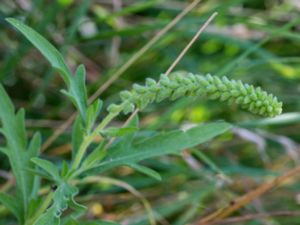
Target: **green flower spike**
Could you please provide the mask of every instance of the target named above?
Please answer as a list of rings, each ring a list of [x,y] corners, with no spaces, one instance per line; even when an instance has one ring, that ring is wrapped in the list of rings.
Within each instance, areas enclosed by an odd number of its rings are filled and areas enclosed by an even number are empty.
[[[279,102],[276,97],[264,91],[259,87],[255,88],[253,85],[244,84],[240,81],[230,80],[225,76],[221,78],[209,74],[205,76],[199,75],[189,74],[185,76],[179,73],[173,73],[168,76],[162,74],[159,82],[149,78],[146,79],[146,85],[142,86],[134,83],[132,91],[122,91],[120,95],[122,102],[120,105],[112,105],[108,107],[108,111],[112,112],[114,108],[122,109],[117,111],[122,111],[126,114],[132,112],[136,107],[142,109],[152,102],[159,102],[168,98],[172,100],[185,96],[197,96],[206,97],[209,99],[217,99],[221,101],[226,101],[230,104],[235,104],[239,105],[244,109],[252,113],[267,117],[273,117],[280,114],[282,111],[282,102]]]

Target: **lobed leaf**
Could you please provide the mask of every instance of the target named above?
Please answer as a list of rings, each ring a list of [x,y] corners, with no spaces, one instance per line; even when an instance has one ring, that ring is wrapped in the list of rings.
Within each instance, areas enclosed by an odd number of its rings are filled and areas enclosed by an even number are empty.
[[[35,135],[27,147],[27,135],[25,129],[25,115],[24,110],[20,110],[19,112],[15,114],[15,110],[12,103],[4,89],[0,84],[0,100],[1,104],[0,111],[0,120],[2,125],[1,132],[4,136],[6,140],[6,145],[3,149],[8,158],[14,175],[16,179],[17,187],[18,198],[16,200],[21,213],[22,211],[21,219],[24,220],[28,210],[28,206],[30,201],[30,198],[34,196],[36,189],[34,187],[37,181],[34,174],[28,171],[30,170],[34,170],[34,166],[29,159],[37,156],[39,150],[40,144],[40,139],[38,135]]]
[[[52,207],[47,210],[33,225],[59,225],[60,223],[60,218],[55,215],[56,211],[55,212],[55,207],[52,206]]]

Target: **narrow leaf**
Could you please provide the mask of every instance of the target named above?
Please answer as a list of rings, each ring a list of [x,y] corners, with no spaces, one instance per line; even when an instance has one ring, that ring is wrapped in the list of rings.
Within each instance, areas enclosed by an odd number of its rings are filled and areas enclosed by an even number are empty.
[[[162,179],[159,173],[152,169],[135,163],[128,163],[130,164],[126,164],[130,167],[142,173],[159,181],[163,180]]]
[[[51,162],[47,160],[42,159],[35,157],[37,158],[32,158],[31,161],[35,163],[38,166],[47,172],[53,179],[54,180],[58,182],[61,180],[60,175],[59,177],[59,172],[56,166]]]
[[[60,71],[62,76],[64,80],[67,84],[70,84],[70,79],[71,73],[62,56],[57,49],[38,33],[34,30],[20,21],[13,18],[7,18],[6,20],[12,25],[16,28],[40,51],[43,55],[51,64],[54,68]]]
[[[105,136],[112,137],[118,137],[126,135],[132,133],[136,132],[139,129],[136,127],[130,127],[120,128],[110,127],[112,128],[108,128],[102,131],[101,134]]]
[[[41,143],[41,134],[37,132],[38,133],[35,133],[29,144],[28,151],[29,156],[30,158],[37,157],[40,149]]]
[[[22,215],[21,210],[22,210],[19,206],[18,201],[17,203],[16,199],[11,196],[4,193],[0,192],[0,203],[4,205],[19,221],[20,223],[21,221],[21,217]]]
[[[104,148],[106,143],[105,141],[102,141],[87,157],[84,161],[82,165],[83,168],[89,168],[93,166],[98,162],[102,160],[106,155],[107,153]]]
[[[6,155],[8,155],[8,151],[7,148],[3,147],[0,147],[0,152],[1,152]]]
[[[66,160],[63,160],[61,172],[61,177],[65,177],[68,173],[69,172],[69,168],[68,164]]]
[[[98,220],[100,221],[93,221],[81,222],[82,225],[119,225],[121,224],[112,221],[108,221],[100,220],[102,221]]]
[[[102,107],[103,103],[100,99],[98,99],[92,103],[88,108],[87,113],[87,123],[86,128],[89,132],[91,130],[97,118],[98,117]]]
[[[210,140],[214,137],[227,131],[231,126],[230,124],[223,122],[217,122],[215,123],[203,124],[185,131],[177,130],[165,133],[161,133],[149,138],[130,145],[123,145],[121,142],[115,145],[107,151],[108,153],[105,159],[100,163],[88,172],[88,174],[92,173],[92,174],[101,172],[108,169],[118,166],[123,165],[130,163],[134,163],[150,158],[164,155],[169,154],[176,154],[186,148],[190,148]]]
[[[76,155],[81,143],[82,143],[83,138],[85,135],[85,131],[83,125],[82,118],[79,116],[77,116],[74,123],[73,122],[72,133],[72,159],[73,157],[73,160]]]

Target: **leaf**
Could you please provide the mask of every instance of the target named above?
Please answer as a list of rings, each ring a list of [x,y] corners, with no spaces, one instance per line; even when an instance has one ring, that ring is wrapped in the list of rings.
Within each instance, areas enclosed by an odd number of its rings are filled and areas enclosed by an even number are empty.
[[[41,134],[38,132],[34,134],[32,139],[31,140],[29,144],[28,151],[29,157],[32,158],[37,156],[39,152],[41,145]]]
[[[154,170],[144,166],[134,163],[130,163],[126,165],[142,173],[159,181],[163,180],[162,179],[159,173]]]
[[[1,131],[8,141],[20,150],[24,150],[26,146],[26,134],[24,130],[24,112],[23,110],[19,111],[19,113],[15,115],[14,111],[15,111],[14,107],[9,97],[1,84],[0,85],[0,99],[1,105],[0,114],[0,118],[2,121],[2,127]],[[17,133],[18,135],[15,134]]]
[[[80,225],[80,222],[71,216],[67,216],[69,217],[65,218],[62,224],[65,225]]]
[[[33,136],[30,142],[27,150],[28,158],[29,159],[33,158],[38,156],[41,146],[41,136],[39,132],[36,132]],[[33,184],[31,190],[31,197],[33,198],[37,197],[40,186],[40,182],[41,178],[40,176],[34,176]],[[29,170],[31,167],[34,171],[35,168],[35,165],[31,160],[30,163]]]
[[[0,112],[0,117],[6,117],[4,116],[8,115],[14,114],[14,107],[10,99],[2,85],[0,83],[0,101],[2,106]]]
[[[47,173],[43,170],[40,170],[27,168],[25,170],[29,172],[34,175],[38,176],[42,178],[44,178],[48,180],[52,180],[53,178]],[[32,164],[34,164],[33,161]]]
[[[56,182],[60,182],[61,180],[60,175],[59,177],[59,172],[56,166],[51,162],[47,160],[41,159],[36,157],[31,159],[31,161],[35,163],[38,166],[47,172]]]
[[[27,218],[30,218],[34,217],[34,216],[37,211],[41,206],[44,200],[43,198],[33,198],[35,199],[31,199],[29,204],[29,208]]]
[[[80,222],[80,224],[85,225],[119,225],[121,224],[112,221],[108,221],[100,220],[98,221],[94,221]]]
[[[25,126],[25,111],[24,109],[20,109],[16,114],[16,122],[18,125],[16,131],[15,129],[16,134],[15,136],[19,138],[18,142],[24,147],[22,148],[26,148],[27,144],[27,138]]]
[[[87,92],[85,83],[86,71],[84,65],[80,65],[77,69],[75,75],[70,77],[70,85],[68,85],[68,91],[62,90],[62,93],[66,95],[72,102],[80,113],[82,120],[84,121],[86,120],[87,102]]]
[[[7,18],[6,20],[12,25],[16,28],[40,51],[43,55],[51,64],[54,68],[60,71],[64,80],[68,85],[70,84],[70,80],[71,72],[70,70],[64,61],[63,57],[62,56],[56,48],[51,44],[43,37],[34,30],[20,21],[13,18]]]
[[[86,157],[86,158],[83,162],[82,167],[85,168],[89,168],[93,166],[98,162],[102,160],[106,155],[107,153],[104,148],[107,142],[103,141]]]
[[[82,118],[79,116],[77,116],[74,123],[73,122],[72,133],[72,158],[74,159],[81,144],[85,135],[85,131],[83,125]]]
[[[22,213],[17,201],[16,200],[16,199],[11,196],[6,194],[2,192],[0,192],[0,202],[15,216],[18,220],[19,222],[23,221],[21,219]]]
[[[67,220],[64,224],[65,225],[80,225],[78,224],[83,225],[119,225],[121,224],[111,221],[100,220],[94,221],[80,221],[73,219],[75,218],[71,218]]]
[[[294,112],[290,113],[285,113],[280,115],[273,118],[267,118],[256,120],[246,121],[236,124],[243,127],[256,127],[276,125],[278,126],[283,125],[297,123],[300,121],[300,113]]]
[[[8,151],[7,148],[3,147],[0,147],[0,152],[1,152],[6,155],[8,155]]]
[[[79,204],[74,201],[74,196],[78,193],[78,189],[75,187],[65,182],[61,182],[58,186],[54,193],[53,198],[53,203],[49,209],[33,224],[36,225],[59,225],[60,223],[60,218],[63,212],[70,206],[76,210],[78,211],[82,211],[86,209],[85,207]]]
[[[42,215],[33,225],[59,225],[60,223],[60,218],[56,216],[56,211],[55,207],[52,206],[52,207],[47,210],[47,212]]]
[[[72,85],[71,83],[69,92],[76,98],[77,106],[79,110],[84,116],[83,118],[85,119],[86,118],[87,98],[87,92],[85,83],[86,77],[86,70],[84,65],[82,64],[80,65],[79,65],[72,80]]]
[[[225,122],[214,122],[216,123],[203,124],[190,129],[186,131],[177,130],[165,133],[161,133],[152,137],[146,139],[133,144],[133,143],[125,145],[121,142],[108,149],[108,153],[105,159],[100,163],[92,169],[88,170],[87,174],[93,174],[101,172],[121,165],[125,165],[129,163],[135,163],[141,161],[145,159],[159,156],[169,154],[175,154],[186,148],[189,148],[198,145],[207,141],[218,135],[223,133],[229,129],[231,125]],[[125,142],[128,140],[124,140]]]
[[[20,21],[13,18],[7,18],[6,20],[23,34],[41,53],[50,63],[53,67],[59,71],[62,77],[68,88],[68,91],[63,90],[62,92],[70,99],[80,113],[81,116],[84,122],[86,118],[87,96],[85,81],[86,73],[83,65],[81,65],[77,68],[75,76],[73,76],[70,70],[64,61],[63,57],[55,47],[36,31]]]
[[[163,2],[165,0],[150,0],[143,2],[139,2],[126,7],[127,8],[125,8],[114,13],[111,13],[110,17],[115,17],[129,15],[136,12],[142,11],[146,9],[154,6],[158,4]]]
[[[69,207],[74,210],[75,210],[77,214],[82,215],[87,209],[87,207],[81,204],[77,203],[74,199],[74,197],[71,197],[70,201],[69,202]]]
[[[92,103],[88,108],[87,113],[87,123],[86,128],[89,132],[90,131],[100,113],[101,109],[103,105],[103,102],[99,99],[98,99]]]
[[[101,134],[108,137],[118,137],[126,135],[132,133],[136,132],[139,129],[136,127],[130,127],[120,128],[110,127],[112,128],[108,128],[102,131]]]
[[[77,193],[78,193],[78,189],[76,187],[72,186],[66,182],[61,182],[58,186],[54,194],[53,199],[53,203],[52,207],[56,208],[55,209],[55,215],[58,217],[62,216],[61,215],[70,205],[75,208],[83,210],[85,207],[75,203],[74,198]]]
[[[69,167],[67,161],[65,160],[63,160],[61,172],[61,177],[63,177],[63,178],[67,175],[69,171]]]
[[[1,104],[0,111],[0,119],[2,127],[1,132],[4,136],[6,140],[5,152],[8,158],[14,175],[16,179],[17,192],[20,197],[15,201],[22,207],[22,214],[27,212],[28,208],[29,200],[33,193],[35,183],[36,183],[35,175],[26,169],[34,169],[34,164],[30,162],[30,158],[37,155],[39,147],[33,150],[31,143],[27,149],[27,136],[25,131],[25,127],[24,110],[20,110],[16,115],[15,110],[13,105],[9,97],[1,84],[0,85],[0,100]],[[38,138],[34,137],[32,141],[38,144]]]

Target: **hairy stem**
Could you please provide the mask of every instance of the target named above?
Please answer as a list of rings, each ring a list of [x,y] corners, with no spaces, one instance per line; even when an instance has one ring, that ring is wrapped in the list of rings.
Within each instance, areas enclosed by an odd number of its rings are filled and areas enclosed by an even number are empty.
[[[95,138],[111,121],[122,111],[122,107],[119,107],[121,108],[114,112],[110,112],[103,120],[94,130],[92,133],[85,137],[84,138],[75,157],[74,161],[71,168],[71,171],[74,171],[78,169],[85,154],[88,148]]]
[[[50,191],[44,200],[42,204],[38,209],[34,216],[27,222],[24,224],[29,225],[33,225],[40,216],[44,213],[51,203],[53,198],[53,193],[54,192]]]

